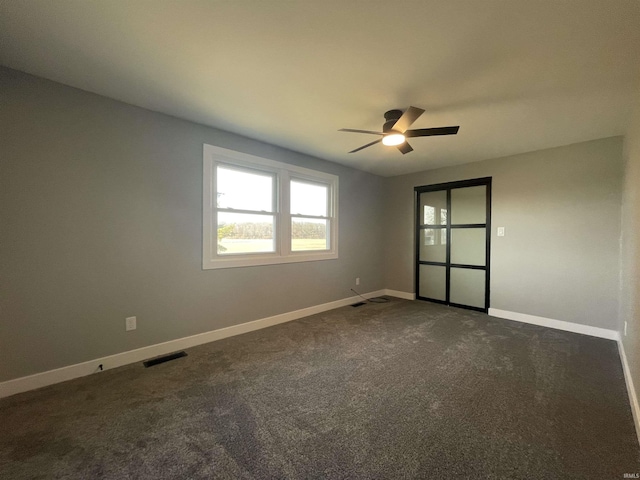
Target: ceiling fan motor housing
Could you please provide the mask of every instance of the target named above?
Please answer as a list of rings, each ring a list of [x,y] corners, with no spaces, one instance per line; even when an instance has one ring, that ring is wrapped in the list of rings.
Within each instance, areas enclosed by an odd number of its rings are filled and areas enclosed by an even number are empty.
[[[393,128],[398,119],[402,116],[403,112],[400,110],[391,110],[384,113],[384,117],[386,121],[383,126],[383,133],[389,133]]]

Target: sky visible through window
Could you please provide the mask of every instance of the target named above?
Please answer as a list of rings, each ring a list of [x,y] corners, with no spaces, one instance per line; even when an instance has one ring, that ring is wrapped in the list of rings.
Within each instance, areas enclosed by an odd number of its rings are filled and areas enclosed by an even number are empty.
[[[238,210],[249,210],[269,212],[273,212],[273,198],[274,176],[267,174],[263,175],[219,166],[217,169],[217,200],[219,208],[230,208]]]
[[[274,212],[273,195],[275,179],[274,175],[256,173],[218,166],[217,171],[217,189],[218,195],[217,204],[218,208],[229,208],[237,210],[250,210],[262,212]],[[328,217],[328,207],[327,202],[328,186],[295,180],[292,180],[290,192],[291,198],[291,213],[301,215]]]

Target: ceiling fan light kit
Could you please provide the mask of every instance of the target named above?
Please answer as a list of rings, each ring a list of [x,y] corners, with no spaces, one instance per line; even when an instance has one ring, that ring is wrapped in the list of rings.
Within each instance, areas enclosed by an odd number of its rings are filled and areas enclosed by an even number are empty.
[[[405,137],[403,134],[390,132],[392,133],[390,133],[385,135],[382,140],[382,143],[387,146],[394,146],[399,145],[405,142]]]
[[[446,135],[456,135],[460,126],[441,127],[409,130],[407,129],[423,114],[425,110],[411,106],[404,112],[396,109],[387,111],[384,115],[385,121],[381,132],[377,132],[368,130],[348,129],[341,129],[338,131],[379,135],[383,137],[351,151],[348,153],[354,153],[381,142],[386,146],[396,146],[401,153],[405,154],[414,150],[406,141],[406,138],[411,138],[427,136]]]

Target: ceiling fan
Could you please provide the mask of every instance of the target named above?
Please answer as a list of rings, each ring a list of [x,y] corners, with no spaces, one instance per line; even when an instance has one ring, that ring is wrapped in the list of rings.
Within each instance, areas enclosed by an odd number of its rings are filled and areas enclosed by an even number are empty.
[[[380,135],[381,138],[351,151],[348,153],[354,153],[381,142],[385,145],[390,146],[396,146],[403,155],[414,150],[407,142],[406,139],[418,137],[444,135],[456,135],[460,126],[455,126],[431,128],[408,130],[409,127],[423,114],[425,110],[411,106],[403,113],[401,110],[392,110],[388,111],[384,114],[385,122],[381,132],[353,129],[340,129],[339,131]]]

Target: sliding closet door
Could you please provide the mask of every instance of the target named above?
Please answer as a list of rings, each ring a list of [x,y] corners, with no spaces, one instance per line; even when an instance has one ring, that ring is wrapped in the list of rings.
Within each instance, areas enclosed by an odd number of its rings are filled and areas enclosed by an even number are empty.
[[[418,230],[418,275],[421,280],[417,291],[419,297],[431,299],[435,301],[447,302],[447,273],[446,269],[447,259],[447,212],[448,196],[445,190],[429,191],[419,194],[419,220],[420,226]]]
[[[489,307],[490,200],[491,192],[491,178],[473,180],[428,186],[417,187],[416,250],[416,292],[419,299],[427,300],[487,312]]]

